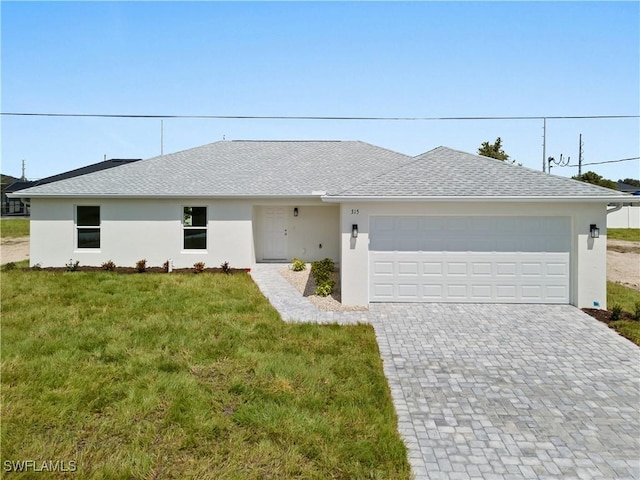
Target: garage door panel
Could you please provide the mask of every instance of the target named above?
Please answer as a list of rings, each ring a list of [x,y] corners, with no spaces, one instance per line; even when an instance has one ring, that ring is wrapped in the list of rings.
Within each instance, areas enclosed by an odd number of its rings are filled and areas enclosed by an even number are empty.
[[[443,293],[443,285],[439,284],[422,284],[422,298],[431,301],[443,301],[444,298]]]
[[[416,282],[412,284],[398,284],[398,295],[400,299],[406,300],[417,301],[419,298],[418,290],[419,292],[419,286]]]
[[[443,271],[443,262],[440,261],[436,262],[422,262],[422,272],[423,276],[438,276],[442,275]]]
[[[393,275],[394,263],[393,261],[375,261],[372,266],[374,275]]]
[[[517,274],[517,264],[514,262],[504,262],[496,261],[496,276],[499,277],[509,276],[510,277],[515,277]]]
[[[521,275],[529,277],[540,277],[542,274],[543,264],[540,262],[522,262],[521,265]]]
[[[468,286],[465,284],[448,284],[446,287],[447,298],[450,300],[464,300],[469,297]]]
[[[447,263],[447,272],[448,276],[464,276],[466,277],[468,273],[467,264],[466,262],[458,262],[452,261]]]
[[[570,279],[570,219],[566,218],[489,217],[485,218],[452,217],[372,217],[370,236],[370,301],[489,302],[516,303],[569,303]],[[411,245],[417,245],[416,250],[410,250]]]
[[[398,274],[406,276],[407,275],[413,276],[417,276],[419,271],[419,266],[417,261],[407,262],[402,261],[398,263]]]
[[[377,298],[382,299],[393,299],[394,295],[393,288],[393,284],[387,284],[377,283],[374,287],[373,295]]]
[[[492,300],[493,290],[492,285],[471,285],[471,295],[473,300],[475,301]]]
[[[547,276],[561,276],[563,277],[568,275],[568,264],[563,262],[563,263],[550,262],[546,264],[546,272]]]
[[[492,263],[488,262],[472,262],[472,269],[471,273],[473,277],[480,276],[489,276],[493,275]]]

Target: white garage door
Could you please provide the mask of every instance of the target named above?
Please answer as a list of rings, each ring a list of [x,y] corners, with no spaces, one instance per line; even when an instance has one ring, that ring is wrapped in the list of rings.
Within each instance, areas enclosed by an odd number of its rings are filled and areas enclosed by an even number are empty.
[[[372,216],[370,223],[369,269],[370,277],[369,294],[371,302],[543,303],[569,304],[571,223],[569,217],[466,217]]]

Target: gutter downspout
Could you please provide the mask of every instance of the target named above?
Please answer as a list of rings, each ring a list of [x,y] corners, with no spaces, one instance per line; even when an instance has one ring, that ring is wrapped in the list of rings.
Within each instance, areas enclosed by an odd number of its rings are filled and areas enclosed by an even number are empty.
[[[614,207],[611,209],[607,209],[606,213],[607,215],[614,212],[621,210],[622,206],[623,208],[623,203],[616,203]]]

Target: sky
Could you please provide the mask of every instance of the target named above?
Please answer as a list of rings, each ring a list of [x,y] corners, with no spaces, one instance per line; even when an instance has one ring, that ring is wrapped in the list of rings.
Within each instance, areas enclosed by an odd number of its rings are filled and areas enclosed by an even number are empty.
[[[1,36],[1,112],[157,115],[388,117],[535,117],[640,115],[640,2],[158,2],[0,2]],[[26,177],[37,179],[111,158],[148,158],[223,140],[359,140],[410,155],[418,155],[441,145],[475,154],[482,142],[502,138],[504,151],[525,167],[541,170],[544,157],[568,158],[577,165],[580,133],[583,141],[583,164],[640,157],[640,119],[547,119],[546,124],[546,152],[543,156],[543,120],[329,120],[169,119],[160,119],[36,117],[1,116],[1,173],[20,177],[22,160],[26,161]],[[610,179],[640,178],[640,160],[582,166]],[[576,167],[554,167],[551,173],[566,176],[577,175]]]

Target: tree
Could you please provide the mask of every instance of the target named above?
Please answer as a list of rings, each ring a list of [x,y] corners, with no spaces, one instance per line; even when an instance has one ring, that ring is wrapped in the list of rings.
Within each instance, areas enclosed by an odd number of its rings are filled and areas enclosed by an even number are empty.
[[[484,156],[494,158],[503,161],[509,161],[509,155],[505,153],[502,147],[502,141],[500,137],[497,137],[493,145],[488,142],[483,142],[478,150],[478,154]],[[510,164],[511,163],[515,163],[515,160],[511,160]]]
[[[617,182],[604,178],[593,171],[589,171],[581,175],[577,175],[572,177],[572,179],[604,187],[618,191]]]

